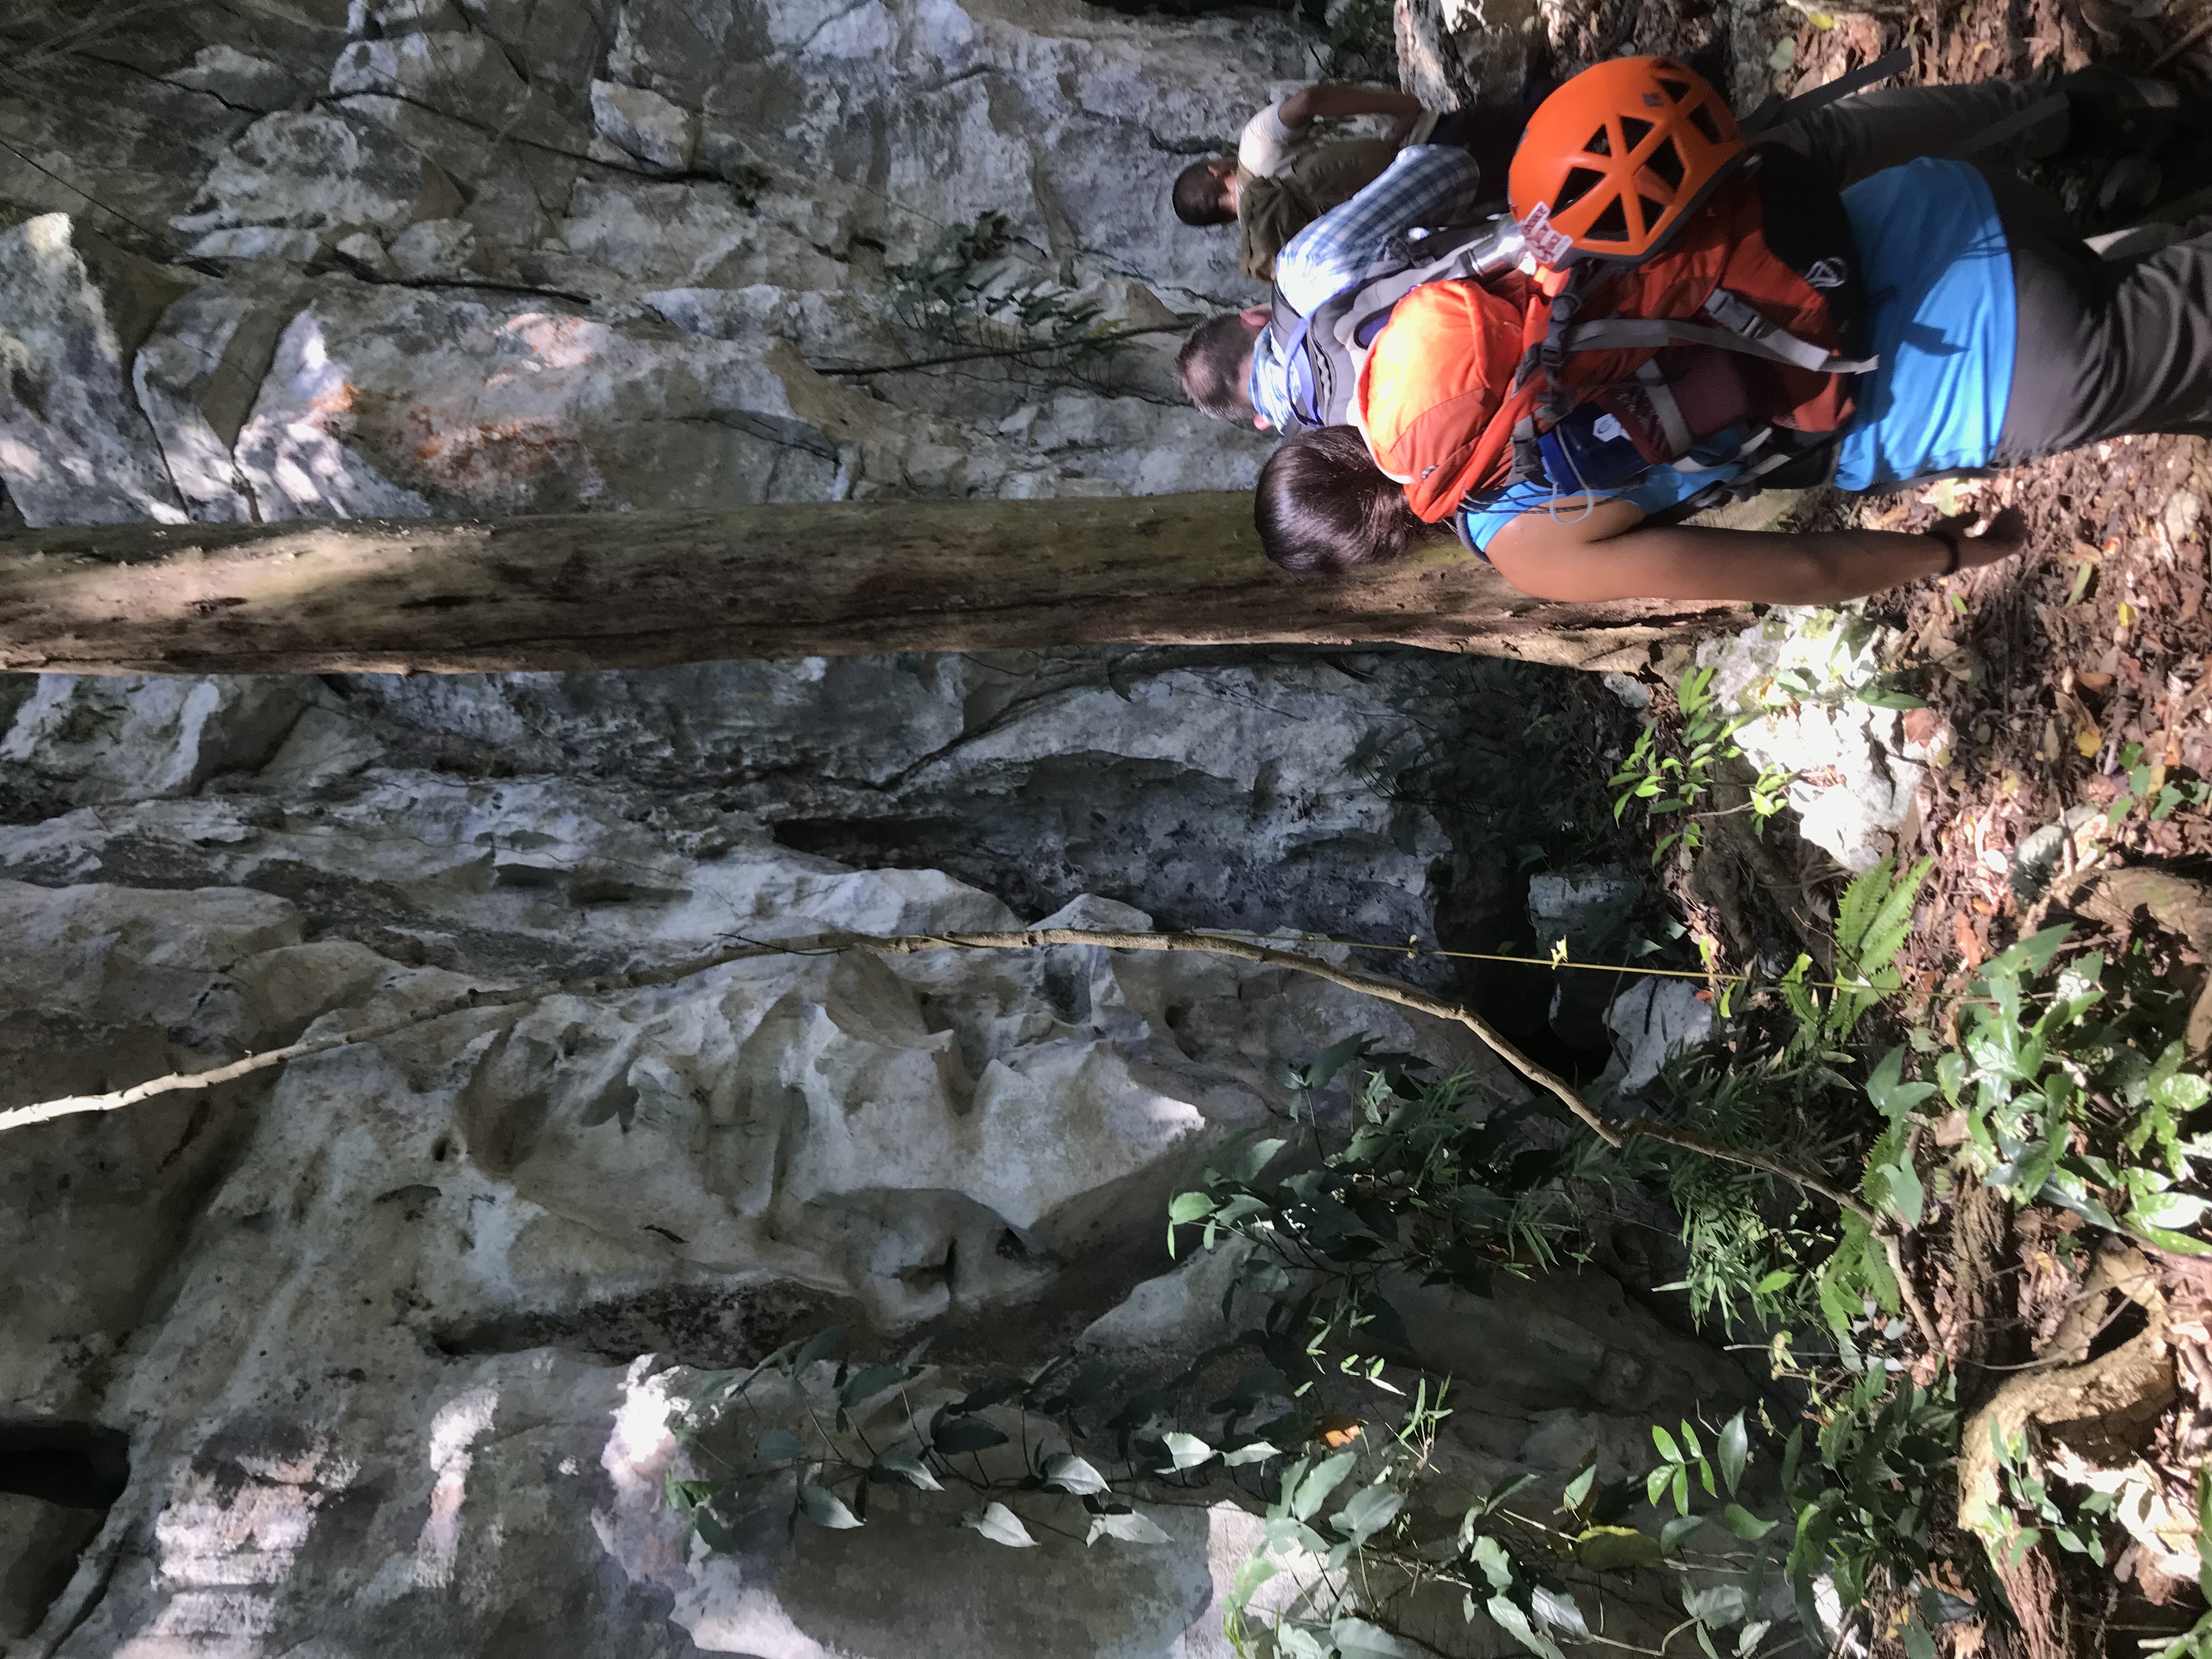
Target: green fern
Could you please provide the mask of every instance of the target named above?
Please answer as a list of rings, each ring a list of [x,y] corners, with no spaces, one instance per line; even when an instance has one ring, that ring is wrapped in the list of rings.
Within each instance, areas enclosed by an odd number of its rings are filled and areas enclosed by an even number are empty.
[[[1935,860],[1925,858],[1903,876],[1893,880],[1893,861],[1887,857],[1849,884],[1838,908],[1835,937],[1838,989],[1833,992],[1820,1028],[1823,1037],[1832,1044],[1850,1036],[1866,1012],[1902,983],[1893,961],[1911,935],[1914,905]]]

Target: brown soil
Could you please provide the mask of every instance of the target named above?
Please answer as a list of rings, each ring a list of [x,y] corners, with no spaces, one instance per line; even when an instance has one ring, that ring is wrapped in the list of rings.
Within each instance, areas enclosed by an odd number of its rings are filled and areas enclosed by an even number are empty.
[[[1904,964],[1908,991],[1956,993],[1995,951],[2052,920],[2148,945],[2188,989],[2203,981],[2212,936],[2185,903],[2161,911],[2118,890],[2069,911],[2013,884],[2021,846],[2071,808],[2091,809],[2056,857],[2059,888],[2091,895],[2075,873],[2125,867],[2212,874],[2212,816],[2191,787],[2212,778],[2212,613],[2206,599],[2212,524],[2212,449],[2197,440],[2154,437],[2102,445],[1994,478],[1816,505],[1811,521],[1914,528],[1969,504],[2018,505],[2031,520],[2033,551],[2004,565],[1892,594],[1878,606],[1905,635],[1895,675],[1929,705],[1908,715],[1910,733],[1939,755],[1901,837],[1900,852],[1935,861]],[[1972,1436],[2004,1413],[2032,1424],[2046,1456],[2075,1455],[2103,1471],[2140,1464],[2170,1503],[2193,1517],[2197,1474],[2212,1453],[2212,1266],[2155,1253],[2116,1266],[2077,1217],[2039,1207],[2015,1215],[1991,1194],[1967,1192],[1924,1235],[1918,1276],[1933,1307]],[[1802,90],[1909,43],[1923,83],[2050,76],[2095,61],[2165,74],[2201,90],[2212,75],[2212,8],[2199,0],[1909,0],[1905,6],[1797,17],[1785,90]],[[1938,1650],[1951,1658],[2139,1654],[2144,1637],[2185,1629],[2205,1607],[2194,1583],[2160,1570],[2175,1565],[2112,1526],[2104,1569],[2043,1542],[2001,1574],[2013,1608],[1944,1626]],[[1799,929],[1814,860],[1784,845],[1786,874],[1729,871],[1736,850],[1715,846],[1677,890],[1694,927],[1742,960],[1760,926],[1738,917],[1741,893],[1764,889],[1764,933],[1779,944]],[[1708,1],[1569,0],[1550,31],[1565,60],[1621,49],[1684,52],[1708,43],[1730,9]],[[1790,35],[1777,9],[1755,50]],[[1980,1544],[1960,1532],[1957,1583]],[[2199,1048],[2212,1039],[2210,1006],[2191,1026]],[[1749,43],[1732,44],[1740,81]],[[1876,1655],[1905,1651],[1885,1635]]]

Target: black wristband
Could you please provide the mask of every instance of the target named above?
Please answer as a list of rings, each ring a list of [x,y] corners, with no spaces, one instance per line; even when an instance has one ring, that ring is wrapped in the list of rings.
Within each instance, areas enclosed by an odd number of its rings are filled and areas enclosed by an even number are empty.
[[[1942,543],[1947,550],[1946,562],[1940,574],[1947,576],[1956,574],[1960,568],[1961,553],[1961,538],[1956,531],[1939,525],[1930,526],[1923,533]]]

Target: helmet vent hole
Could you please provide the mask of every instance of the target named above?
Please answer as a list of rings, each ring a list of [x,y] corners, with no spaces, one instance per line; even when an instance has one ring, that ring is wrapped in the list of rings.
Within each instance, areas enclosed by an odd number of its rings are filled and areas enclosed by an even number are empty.
[[[1584,167],[1576,167],[1570,170],[1556,198],[1552,210],[1554,216],[1567,210],[1589,194],[1590,191],[1603,181],[1605,175],[1596,170]]]
[[[1667,210],[1665,205],[1639,193],[1638,199],[1644,218],[1647,235],[1657,223]]]
[[[1600,156],[1612,156],[1613,151],[1607,129],[1601,127],[1587,142],[1584,148],[1588,153]]]
[[[1584,233],[1581,240],[1595,242],[1629,242],[1631,237],[1623,201],[1617,198],[1609,204]]]
[[[1638,148],[1653,130],[1653,124],[1633,117],[1622,116],[1620,125],[1624,144],[1631,152]]]
[[[1688,96],[1692,88],[1687,82],[1662,76],[1659,79],[1659,84],[1676,103],[1680,103]]]
[[[1701,103],[1689,110],[1688,119],[1709,142],[1717,145],[1724,142],[1719,126],[1708,108]]]
[[[1662,141],[1644,165],[1671,191],[1679,190],[1683,183],[1686,169],[1673,139],[1669,137]]]

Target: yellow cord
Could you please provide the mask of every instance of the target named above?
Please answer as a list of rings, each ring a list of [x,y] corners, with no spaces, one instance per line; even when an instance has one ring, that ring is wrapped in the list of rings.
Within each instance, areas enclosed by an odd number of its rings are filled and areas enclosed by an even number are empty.
[[[1566,958],[1527,957],[1504,954],[1449,950],[1433,946],[1386,945],[1312,934],[1269,935],[1218,929],[1199,929],[1194,932],[1275,946],[1291,943],[1316,944],[1413,957],[1430,957],[1491,962],[1565,969],[1575,969],[1737,984],[1747,983],[1751,975],[1621,964],[1587,963]],[[1835,990],[1874,990],[1872,984],[1807,981],[1808,988]]]

